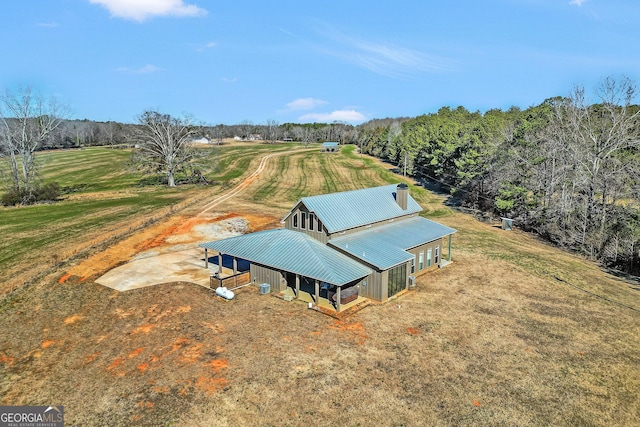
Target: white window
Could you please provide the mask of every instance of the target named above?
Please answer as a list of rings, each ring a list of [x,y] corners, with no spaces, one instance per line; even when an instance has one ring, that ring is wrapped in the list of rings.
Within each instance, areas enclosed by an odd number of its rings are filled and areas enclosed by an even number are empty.
[[[434,262],[437,266],[439,263],[440,247],[438,246],[436,246],[435,249],[435,258]]]
[[[430,267],[432,263],[432,250],[430,247],[427,251],[427,267]]]
[[[419,254],[419,270],[423,270],[424,266],[424,253],[422,250]]]
[[[416,257],[415,254],[411,261],[411,273],[412,275],[415,271],[415,265]]]
[[[309,216],[309,230],[312,231],[314,230],[314,226],[315,216],[313,213],[310,213]]]
[[[302,229],[306,229],[307,215],[305,212],[302,212],[301,215],[301,227]]]
[[[293,226],[294,228],[298,228],[298,213],[295,213],[293,216]]]

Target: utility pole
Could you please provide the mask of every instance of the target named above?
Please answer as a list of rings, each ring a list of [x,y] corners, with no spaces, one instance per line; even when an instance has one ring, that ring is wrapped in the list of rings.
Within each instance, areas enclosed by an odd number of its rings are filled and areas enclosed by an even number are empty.
[[[404,167],[403,176],[406,177],[407,161],[407,154],[405,151],[404,156]]]

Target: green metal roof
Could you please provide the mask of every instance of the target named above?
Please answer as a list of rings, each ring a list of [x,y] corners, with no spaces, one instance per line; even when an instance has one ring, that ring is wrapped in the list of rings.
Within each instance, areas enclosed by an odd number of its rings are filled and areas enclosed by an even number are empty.
[[[408,250],[454,233],[455,229],[443,225],[421,217],[415,217],[362,231],[329,240],[328,245],[339,249],[381,270],[385,270],[402,263],[411,260],[413,256]]]
[[[372,272],[369,268],[303,233],[286,229],[273,229],[201,244],[198,246],[277,269],[297,274],[331,284],[341,286],[360,279],[368,275]]]
[[[422,210],[419,204],[408,193],[407,202],[407,209],[403,210],[396,201],[397,184],[383,186],[307,197],[302,198],[296,205],[294,209],[302,202],[308,209],[316,214],[330,233],[334,233],[418,212]]]

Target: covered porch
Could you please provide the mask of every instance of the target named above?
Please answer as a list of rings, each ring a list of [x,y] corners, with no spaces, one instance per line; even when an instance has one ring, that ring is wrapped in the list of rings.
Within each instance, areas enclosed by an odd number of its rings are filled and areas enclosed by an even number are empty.
[[[286,229],[278,229],[259,232],[217,241],[201,244],[205,251],[205,269],[210,261],[209,251],[214,251],[218,266],[225,266],[225,260],[232,276],[241,274],[240,260],[246,260],[249,264],[250,276],[248,280],[256,284],[269,283],[273,292],[287,292],[290,299],[302,299],[320,306],[333,309],[338,312],[359,298],[358,292],[360,281],[372,273],[370,269],[341,253],[302,233]],[[225,273],[225,269],[221,269],[221,274]]]
[[[370,300],[357,294],[356,298],[346,303],[339,302],[340,304],[331,300],[320,293],[318,298],[313,294],[302,289],[296,294],[295,289],[288,287],[279,294],[286,300],[299,301],[306,304],[310,303],[322,310],[330,312],[340,313],[362,304]]]
[[[287,300],[299,300],[307,303],[311,303],[322,308],[338,312],[357,304],[367,299],[359,295],[360,280],[345,284],[336,285],[292,273],[286,273],[286,287],[280,293],[283,298]]]

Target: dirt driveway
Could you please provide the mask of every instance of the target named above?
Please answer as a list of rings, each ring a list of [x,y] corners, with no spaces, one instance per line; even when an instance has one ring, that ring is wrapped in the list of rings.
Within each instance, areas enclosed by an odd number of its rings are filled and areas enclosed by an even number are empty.
[[[222,239],[277,226],[280,219],[271,216],[242,213],[216,212],[222,204],[237,196],[248,186],[257,180],[265,168],[269,159],[287,153],[272,153],[263,157],[254,171],[234,187],[205,204],[195,215],[172,217],[164,223],[153,226],[122,241],[72,267],[59,279],[59,283],[64,283],[71,277],[78,277],[82,282],[91,278],[97,283],[119,291],[125,291],[165,283],[186,281],[208,287],[210,275],[217,271],[217,265],[211,263],[208,270],[204,266],[204,251],[198,247],[199,243]]]

